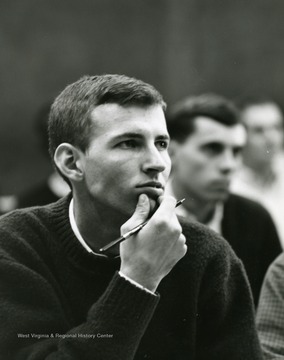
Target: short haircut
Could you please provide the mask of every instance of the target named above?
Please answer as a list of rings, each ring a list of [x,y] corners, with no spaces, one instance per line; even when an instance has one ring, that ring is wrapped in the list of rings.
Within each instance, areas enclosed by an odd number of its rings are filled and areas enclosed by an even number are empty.
[[[263,95],[262,96],[258,95],[254,95],[256,96],[249,96],[243,97],[237,100],[236,103],[240,111],[240,113],[242,113],[248,109],[248,108],[256,106],[260,106],[271,105],[277,108],[282,115],[283,113],[283,112],[279,104],[271,98]]]
[[[236,105],[238,106],[239,110],[243,111],[248,108],[254,106],[260,106],[270,104],[274,105],[278,107],[280,106],[273,100],[271,98],[264,95],[248,95],[244,97],[240,97],[240,98],[236,100]]]
[[[233,102],[219,95],[213,94],[203,94],[201,95],[188,97],[180,101],[169,110],[167,114],[167,121],[168,129],[171,139],[175,140],[181,143],[185,141],[189,135],[193,133],[195,129],[195,121],[197,117],[207,117],[227,126],[232,126],[239,123],[239,116],[238,111]]]
[[[160,93],[151,85],[139,80],[122,75],[108,74],[96,76],[84,76],[74,83],[67,86],[59,95],[55,100],[51,108],[49,119],[49,151],[52,159],[56,149],[61,143],[66,142],[75,146],[85,152],[88,147],[92,131],[92,124],[90,116],[95,107],[103,104],[114,103],[123,106],[136,106],[147,107],[153,105],[161,105],[165,112],[166,105]]]

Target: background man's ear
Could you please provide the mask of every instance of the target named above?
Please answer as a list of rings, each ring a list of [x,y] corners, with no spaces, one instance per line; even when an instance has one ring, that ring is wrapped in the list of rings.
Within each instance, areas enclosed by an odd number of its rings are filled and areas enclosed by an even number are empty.
[[[54,155],[54,161],[56,165],[63,175],[71,181],[77,182],[82,180],[84,176],[82,164],[82,153],[79,149],[72,145],[68,143],[61,143],[57,148]]]

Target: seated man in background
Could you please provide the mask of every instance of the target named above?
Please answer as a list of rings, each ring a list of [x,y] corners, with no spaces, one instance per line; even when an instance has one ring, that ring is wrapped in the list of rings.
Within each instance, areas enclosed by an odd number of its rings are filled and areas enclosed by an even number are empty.
[[[57,200],[70,192],[70,188],[69,186],[54,168],[47,178],[28,189],[23,191],[16,195],[10,195],[0,196],[0,215],[4,214],[17,208],[21,208],[42,205],[48,204]],[[50,158],[48,152],[48,119],[51,103],[47,103],[42,106],[37,113],[35,119],[35,127],[41,149],[50,162]]]
[[[175,213],[176,199],[164,195],[164,189],[171,167],[168,151],[169,138],[164,114],[165,104],[160,94],[150,85],[138,80],[120,75],[103,75],[83,78],[65,88],[52,105],[49,122],[50,152],[58,170],[71,186],[72,193],[50,205],[16,210],[0,218],[0,319],[0,354],[4,360],[29,359],[70,359],[122,360],[141,359],[252,360],[263,359],[255,326],[254,311],[248,282],[241,262],[224,239],[200,224],[179,221]],[[148,223],[135,235],[105,253],[100,251],[103,246],[148,219]]]
[[[282,359],[284,358],[284,254],[281,254],[270,266],[264,280],[260,296],[259,304],[257,312],[257,326],[264,355],[265,360]]]
[[[259,294],[263,279],[269,265],[281,251],[281,246],[274,225],[268,212],[258,203],[236,195],[230,194],[229,189],[232,177],[241,159],[241,152],[246,142],[246,134],[243,125],[239,122],[237,110],[232,103],[223,97],[212,94],[206,94],[187,98],[176,105],[168,115],[168,127],[171,138],[171,146],[170,150],[173,166],[173,173],[167,187],[167,193],[177,197],[185,197],[186,199],[182,206],[176,209],[177,214],[200,222],[207,225],[217,232],[223,235],[243,262],[251,285],[255,303],[257,305]]]
[[[284,162],[283,143],[284,139],[283,124],[283,115],[281,109],[274,101],[267,99],[256,99],[248,98],[240,103],[241,116],[241,120],[247,130],[248,138],[243,154],[243,165],[236,175],[232,183],[232,191],[239,194],[261,202],[269,211],[275,223],[283,248],[284,246],[284,223],[283,219],[284,209]]]
[[[35,185],[31,188],[26,190],[19,194],[16,198],[15,208],[20,208],[48,204],[57,200],[65,195],[70,191],[70,187],[68,185],[54,168],[54,170],[46,179]],[[48,159],[50,162],[50,158],[48,152],[48,120],[51,104],[52,103],[47,103],[43,105],[38,111],[35,118],[35,128],[39,141],[40,147],[43,153]]]

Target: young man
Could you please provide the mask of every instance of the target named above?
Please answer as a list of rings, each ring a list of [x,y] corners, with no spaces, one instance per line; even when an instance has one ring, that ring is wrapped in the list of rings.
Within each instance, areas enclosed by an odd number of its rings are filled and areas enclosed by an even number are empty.
[[[283,115],[281,109],[274,101],[264,98],[249,98],[240,103],[241,113],[241,120],[247,130],[248,138],[243,154],[243,165],[232,183],[232,190],[236,193],[261,202],[269,211],[275,223],[282,245],[282,249],[284,246],[284,224],[283,220],[284,206],[284,159],[283,146],[284,142],[283,119]]]
[[[153,87],[141,81],[118,75],[105,75],[83,78],[67,87],[56,99],[51,109],[49,130],[51,154],[58,170],[71,186],[72,194],[50,205],[14,211],[0,220],[1,244],[0,250],[1,292],[1,314],[0,353],[4,359],[146,359],[235,359],[244,360],[261,359],[261,352],[255,328],[253,308],[248,283],[241,263],[226,242],[216,234],[197,224],[179,223],[175,213],[176,199],[164,195],[164,189],[170,170],[168,147],[169,139],[164,114],[165,105],[161,96]],[[100,249],[120,235],[143,223],[147,218],[149,222],[142,230],[105,254],[100,254]]]
[[[198,221],[207,225],[217,232],[222,234],[231,245],[244,264],[250,281],[256,305],[264,276],[269,265],[281,251],[280,243],[273,223],[267,211],[256,203],[244,198],[229,193],[229,187],[235,171],[241,159],[241,151],[245,144],[246,134],[243,125],[239,123],[237,111],[232,103],[223,97],[212,94],[205,94],[200,96],[190,97],[182,101],[174,107],[169,115],[169,130],[171,138],[171,151],[173,163],[173,175],[171,180],[168,184],[167,192],[177,197],[185,197],[186,199],[182,206],[177,209],[178,214]]]

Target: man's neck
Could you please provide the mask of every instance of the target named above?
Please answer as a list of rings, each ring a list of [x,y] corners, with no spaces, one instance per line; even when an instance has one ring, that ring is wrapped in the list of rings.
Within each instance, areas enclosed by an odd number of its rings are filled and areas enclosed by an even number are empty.
[[[77,226],[84,240],[94,252],[99,252],[99,249],[106,245],[120,236],[120,226],[127,220],[125,216],[117,213],[101,204],[93,204],[92,202],[84,200],[82,196],[79,197],[74,194],[74,215]],[[108,251],[112,255],[117,255],[119,252],[119,248],[117,247]]]
[[[193,218],[202,223],[207,224],[212,218],[214,214],[216,207],[216,201],[205,201],[199,198],[193,194],[181,184],[177,180],[173,179],[171,184],[173,193],[176,198],[185,198],[183,205],[187,212],[191,214]]]

